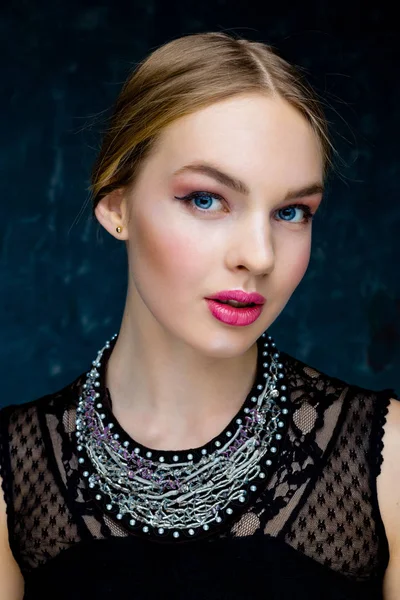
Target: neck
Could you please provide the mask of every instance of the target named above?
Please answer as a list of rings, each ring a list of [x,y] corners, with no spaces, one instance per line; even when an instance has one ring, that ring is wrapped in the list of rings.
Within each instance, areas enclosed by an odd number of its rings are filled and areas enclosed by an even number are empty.
[[[164,450],[196,447],[204,444],[219,433],[233,417],[243,403],[255,380],[257,363],[257,343],[253,344],[243,355],[227,358],[218,358],[206,356],[191,346],[157,328],[141,327],[137,319],[132,319],[131,313],[125,309],[120,331],[107,365],[105,382],[110,391],[114,416],[129,435],[140,443],[151,448]]]

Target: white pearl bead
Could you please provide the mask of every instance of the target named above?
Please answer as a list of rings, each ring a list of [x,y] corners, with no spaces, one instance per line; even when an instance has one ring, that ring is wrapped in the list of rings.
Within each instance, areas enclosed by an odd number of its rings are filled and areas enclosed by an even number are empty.
[[[178,533],[180,532],[176,531],[174,532],[173,533],[173,537],[178,538],[180,534]]]

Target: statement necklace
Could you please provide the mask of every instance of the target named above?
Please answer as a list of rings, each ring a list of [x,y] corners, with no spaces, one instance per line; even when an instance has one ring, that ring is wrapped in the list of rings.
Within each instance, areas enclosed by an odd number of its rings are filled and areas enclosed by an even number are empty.
[[[263,333],[257,341],[258,355],[256,380],[242,407],[223,432],[202,447],[183,451],[168,451],[152,450],[132,440],[112,415],[109,392],[104,383],[106,363],[114,346],[117,333],[100,349],[83,385],[76,416],[76,430],[79,467],[102,510],[132,533],[167,541],[193,539],[209,535],[224,522],[232,521],[242,513],[245,505],[265,488],[267,477],[279,456],[279,448],[285,432],[288,413],[285,376],[272,337]]]

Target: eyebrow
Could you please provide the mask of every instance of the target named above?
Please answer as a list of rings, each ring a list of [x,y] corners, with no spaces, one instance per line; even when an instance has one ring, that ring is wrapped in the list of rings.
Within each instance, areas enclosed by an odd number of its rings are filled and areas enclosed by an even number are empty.
[[[196,162],[184,166],[175,171],[174,176],[186,172],[197,172],[208,176],[214,179],[223,185],[230,188],[235,191],[247,196],[250,196],[250,191],[246,184],[240,180],[228,174],[223,172],[218,168],[210,163],[200,162]],[[300,189],[291,191],[286,194],[284,201],[296,198],[300,198],[309,196],[324,192],[324,188],[321,182],[316,182]]]

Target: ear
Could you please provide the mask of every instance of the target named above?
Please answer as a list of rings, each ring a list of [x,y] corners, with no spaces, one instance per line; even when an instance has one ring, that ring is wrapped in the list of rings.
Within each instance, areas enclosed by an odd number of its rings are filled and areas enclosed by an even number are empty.
[[[125,191],[122,187],[111,192],[99,201],[95,209],[96,218],[105,229],[118,240],[128,240],[127,213],[127,205]],[[121,233],[117,233],[116,229],[119,225],[122,229]]]

